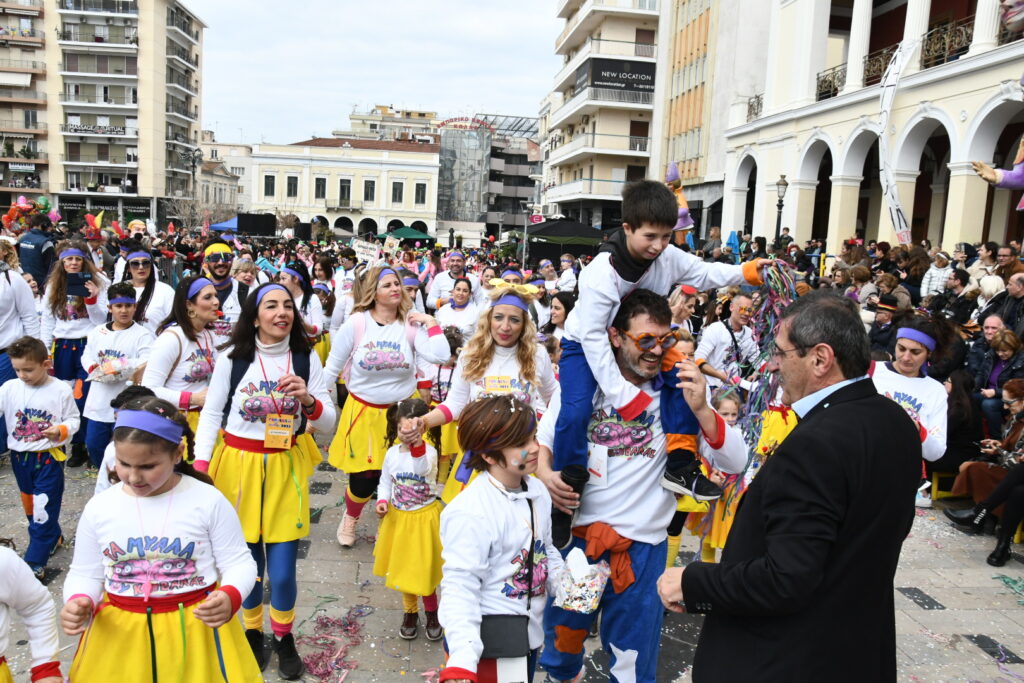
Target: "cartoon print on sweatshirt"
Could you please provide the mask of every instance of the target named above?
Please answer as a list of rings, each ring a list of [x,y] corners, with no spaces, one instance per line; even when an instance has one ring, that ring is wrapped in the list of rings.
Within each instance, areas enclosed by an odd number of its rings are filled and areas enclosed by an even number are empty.
[[[181,538],[144,536],[128,538],[123,547],[114,541],[101,553],[111,564],[113,576],[108,582],[109,589],[118,594],[132,597],[145,596],[154,591],[169,592],[192,586],[201,587],[209,584],[205,577],[196,575],[196,564],[192,557],[195,547],[194,541],[184,544]]]
[[[196,348],[182,362],[187,371],[182,380],[189,383],[201,382],[208,379],[212,374],[213,369],[212,350],[200,348]]]
[[[68,295],[66,299],[64,320],[73,321],[87,318],[88,314],[85,305],[84,299],[79,296],[72,296]]]
[[[383,340],[378,340],[361,345],[365,350],[359,361],[359,368],[370,371],[380,371],[408,369],[410,366],[402,350],[402,343]]]
[[[238,390],[247,397],[238,411],[239,416],[246,422],[265,422],[268,415],[275,414],[285,414],[298,415],[300,403],[298,398],[291,396],[284,396],[279,392],[275,393],[277,386],[277,381],[268,381],[264,380],[257,383],[251,382]]]
[[[502,593],[511,599],[519,599],[525,597],[528,588],[527,581],[529,570],[527,559],[527,549],[523,547],[510,563],[515,567],[514,573],[507,579],[502,589]],[[540,597],[545,595],[548,572],[548,561],[545,546],[542,539],[535,539],[534,543],[533,558],[532,597]]]
[[[477,380],[474,384],[482,389],[487,394],[511,394],[516,399],[528,405],[532,404],[533,384],[518,377],[488,375]]]
[[[392,503],[397,510],[408,510],[418,508],[430,502],[435,496],[435,489],[424,476],[409,472],[400,472],[392,476]]]
[[[18,440],[28,442],[43,440],[42,432],[53,425],[54,415],[44,410],[32,408],[26,408],[15,413],[15,424],[12,435]]]
[[[634,420],[624,421],[616,411],[609,412],[602,409],[592,414],[588,432],[589,440],[595,444],[608,447],[608,457],[625,457],[629,459],[636,457],[654,458],[657,450],[649,446],[654,438],[651,428],[655,418],[644,411]]]
[[[920,399],[904,391],[886,391],[885,396],[899,405],[913,420],[919,424],[921,423],[921,417],[920,415],[923,405]]]

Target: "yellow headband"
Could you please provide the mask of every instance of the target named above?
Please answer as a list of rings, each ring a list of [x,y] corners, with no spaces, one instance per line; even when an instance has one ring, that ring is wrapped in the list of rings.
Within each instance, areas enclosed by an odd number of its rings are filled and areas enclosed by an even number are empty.
[[[204,257],[215,253],[231,253],[232,251],[230,247],[226,244],[222,243],[214,243],[207,247],[204,252]]]

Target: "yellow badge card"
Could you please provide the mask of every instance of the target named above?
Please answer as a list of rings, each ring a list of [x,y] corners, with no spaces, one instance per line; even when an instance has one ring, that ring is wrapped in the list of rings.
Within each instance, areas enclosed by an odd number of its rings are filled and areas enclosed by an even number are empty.
[[[293,426],[295,417],[292,415],[270,414],[266,416],[264,444],[265,448],[282,449],[287,450],[292,446]]]
[[[509,393],[512,391],[511,380],[511,376],[487,376],[485,379],[485,384],[484,388],[486,393]]]

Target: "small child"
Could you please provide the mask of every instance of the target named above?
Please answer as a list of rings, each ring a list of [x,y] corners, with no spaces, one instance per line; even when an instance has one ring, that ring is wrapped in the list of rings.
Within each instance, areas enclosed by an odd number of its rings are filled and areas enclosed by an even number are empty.
[[[254,683],[263,679],[239,620],[233,617],[256,582],[256,564],[243,537],[240,521],[229,501],[212,485],[209,476],[196,471],[183,457],[193,449],[193,435],[183,414],[167,401],[151,397],[133,400],[118,411],[113,432],[118,483],[87,502],[77,528],[74,556],[65,585],[61,623],[67,636],[83,634],[71,667],[71,681],[123,681],[127,670],[133,680],[234,681]]]
[[[21,337],[6,348],[17,377],[0,386],[0,417],[5,417],[8,432],[7,445],[11,452],[10,459],[28,521],[29,544],[24,557],[38,579],[43,580],[48,559],[63,542],[59,520],[64,487],[64,463],[66,456],[62,448],[79,429],[80,417],[71,386],[52,377],[49,373],[52,365],[46,348],[40,340],[32,337]]]
[[[115,473],[116,449],[114,442],[110,441],[104,450],[103,459],[98,471],[93,496],[107,489],[117,480],[110,476]],[[156,396],[153,390],[141,385],[131,385],[119,393],[110,403],[111,407],[114,411],[115,417],[118,410],[131,400],[140,398]]]
[[[89,333],[81,362],[89,377],[91,387],[88,393],[82,415],[86,420],[86,446],[92,465],[98,468],[102,462],[105,448],[109,445],[114,422],[114,412],[110,401],[129,385],[132,373],[142,364],[140,359],[148,357],[155,338],[150,330],[134,320],[136,309],[136,290],[130,282],[121,282],[108,287],[107,295],[111,321],[96,327]]]
[[[464,337],[461,331],[455,326],[444,327],[444,334],[449,345],[450,357],[445,364],[432,364],[420,355],[417,356],[418,371],[417,386],[421,396],[428,405],[435,407],[447,398],[455,366],[464,343]],[[458,420],[453,420],[441,426],[441,436],[438,463],[438,482],[447,481],[451,466],[461,452],[458,443]]]
[[[10,616],[12,611],[17,613],[24,621],[32,654],[31,679],[34,683],[63,683],[59,660],[59,643],[54,602],[48,591],[32,574],[29,568],[11,547],[0,547],[0,683],[13,683],[13,678],[6,662],[11,626]],[[0,539],[0,545],[14,545],[9,539]]]
[[[526,615],[526,633],[516,633],[526,640],[521,657],[526,664],[514,680],[532,680],[537,653],[544,639],[542,620],[548,593],[553,591],[563,569],[562,557],[552,544],[550,524],[551,499],[543,483],[530,475],[536,473],[539,451],[536,435],[536,417],[530,406],[508,395],[483,397],[467,406],[462,412],[459,440],[471,467],[482,472],[441,514],[441,538],[444,562],[440,616],[448,657],[441,681],[496,681],[497,659],[480,658],[482,653],[495,644],[482,641],[481,623],[490,616]]]
[[[438,457],[436,448],[420,439],[415,443],[402,443],[391,446],[385,456],[378,491],[377,514],[382,518],[374,550],[374,575],[386,577],[386,587],[402,592],[404,616],[399,632],[401,639],[411,640],[416,638],[418,629],[418,596],[422,596],[426,620],[425,635],[430,642],[440,640],[443,634],[438,618],[436,589],[441,580],[441,550],[439,530],[441,506],[437,498],[437,475]],[[414,398],[400,401],[389,408],[387,414],[386,444],[393,444],[400,429],[412,418],[423,416],[430,410],[424,401]],[[439,429],[435,427],[430,435],[436,445],[439,441]]]
[[[559,377],[559,359],[561,354],[560,339],[553,335],[547,335],[539,333],[538,340],[544,347],[547,352],[552,364],[556,379]]]

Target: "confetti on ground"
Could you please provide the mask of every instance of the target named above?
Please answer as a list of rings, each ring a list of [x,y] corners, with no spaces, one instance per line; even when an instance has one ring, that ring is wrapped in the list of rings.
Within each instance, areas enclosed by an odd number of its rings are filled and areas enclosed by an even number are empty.
[[[1008,588],[1018,595],[1024,597],[1024,577],[1019,577],[1015,579],[1002,574],[991,577],[1000,581]],[[1024,598],[1017,601],[1019,605],[1024,605]]]
[[[367,605],[357,605],[349,609],[344,617],[336,618],[321,614],[314,619],[314,634],[299,637],[299,643],[314,653],[304,658],[307,673],[323,683],[342,683],[350,671],[358,668],[358,661],[348,659],[349,650],[363,643],[361,633],[363,626],[362,620],[374,612],[374,608]]]

